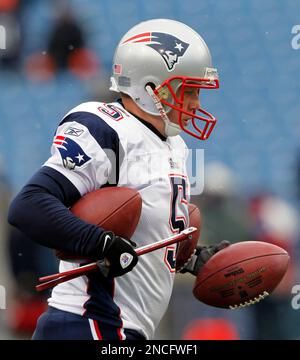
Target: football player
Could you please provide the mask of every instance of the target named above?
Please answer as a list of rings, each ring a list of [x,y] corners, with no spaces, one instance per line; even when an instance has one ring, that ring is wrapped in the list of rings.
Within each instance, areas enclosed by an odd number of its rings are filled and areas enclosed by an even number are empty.
[[[33,339],[151,339],[168,305],[172,290],[175,272],[176,244],[145,255],[138,259],[134,250],[135,242],[142,246],[178,233],[188,226],[189,183],[186,168],[187,148],[179,133],[184,132],[202,141],[209,137],[217,120],[200,106],[199,94],[202,89],[217,89],[219,85],[216,69],[212,67],[211,55],[205,42],[196,32],[182,23],[164,18],[141,22],[126,33],[117,47],[114,55],[110,90],[120,94],[120,100],[114,103],[88,102],[77,106],[64,116],[57,129],[51,149],[51,156],[16,197],[10,207],[9,222],[41,245],[93,259],[108,259],[110,264],[108,276],[97,272],[57,285],[48,301],[50,307],[39,319]],[[134,188],[140,192],[143,203],[140,221],[131,240],[126,240],[96,226],[86,223],[73,215],[68,209],[83,195],[105,186],[124,186]],[[183,271],[187,271],[196,274],[201,265],[222,246],[199,250]],[[60,271],[71,270],[81,265],[76,262],[60,261]],[[126,267],[120,260],[125,252],[131,255]]]

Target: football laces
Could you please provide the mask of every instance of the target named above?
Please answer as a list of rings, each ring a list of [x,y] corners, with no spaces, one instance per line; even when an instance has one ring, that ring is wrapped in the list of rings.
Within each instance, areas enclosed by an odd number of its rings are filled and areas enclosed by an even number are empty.
[[[243,303],[237,304],[232,306],[231,304],[229,307],[229,309],[236,309],[243,308],[248,306],[253,305],[259,302],[268,296],[270,294],[266,291],[265,291],[261,294],[260,294],[256,297],[253,298],[255,299],[252,299]]]

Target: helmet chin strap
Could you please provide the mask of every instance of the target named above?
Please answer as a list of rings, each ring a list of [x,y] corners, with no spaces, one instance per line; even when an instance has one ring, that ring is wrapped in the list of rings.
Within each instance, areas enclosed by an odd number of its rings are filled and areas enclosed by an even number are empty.
[[[165,125],[165,135],[168,136],[175,136],[179,135],[182,130],[180,126],[170,121],[158,97],[154,92],[150,85],[146,85],[146,90],[150,96],[151,96],[158,111]]]

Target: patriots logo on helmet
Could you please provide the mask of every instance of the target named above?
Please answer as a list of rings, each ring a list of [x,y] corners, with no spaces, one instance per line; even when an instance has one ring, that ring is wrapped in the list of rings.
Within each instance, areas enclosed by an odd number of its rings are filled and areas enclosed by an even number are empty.
[[[143,43],[148,46],[152,48],[160,54],[164,60],[167,67],[168,71],[172,71],[175,67],[179,60],[185,53],[189,45],[189,44],[170,34],[158,32],[148,32],[146,33],[138,34],[124,41],[122,44]]]
[[[58,135],[59,136],[56,136],[53,143],[55,144],[59,151],[63,162],[64,167],[70,170],[74,170],[76,166],[80,167],[86,163],[91,159],[82,149],[75,141],[67,137]]]

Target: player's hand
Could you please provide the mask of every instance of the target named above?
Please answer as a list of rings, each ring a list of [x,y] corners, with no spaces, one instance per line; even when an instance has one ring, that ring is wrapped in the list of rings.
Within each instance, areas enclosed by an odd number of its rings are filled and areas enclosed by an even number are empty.
[[[224,249],[230,245],[229,241],[224,240],[219,243],[214,245],[206,246],[197,246],[195,253],[192,258],[187,265],[185,265],[183,269],[179,273],[184,273],[188,272],[196,276],[204,264],[214,255],[219,251]]]
[[[108,276],[113,277],[121,276],[130,271],[134,268],[138,261],[138,257],[134,249],[136,245],[133,241],[125,239],[115,235],[112,231],[106,231],[101,234],[100,239],[103,245],[102,253],[105,259],[108,260],[109,266]]]

